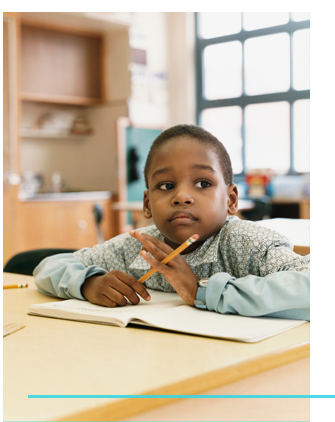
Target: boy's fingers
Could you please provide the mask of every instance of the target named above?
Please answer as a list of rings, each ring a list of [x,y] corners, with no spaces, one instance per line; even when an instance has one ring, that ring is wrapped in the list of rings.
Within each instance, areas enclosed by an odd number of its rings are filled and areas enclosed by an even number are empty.
[[[172,248],[163,241],[161,240],[146,234],[141,234],[144,236],[156,246],[168,255],[174,251],[174,249]]]
[[[142,250],[140,253],[145,260],[150,264],[151,268],[153,268],[158,272],[164,275],[168,269],[169,267],[165,264],[163,264],[159,261],[149,255],[149,254]]]
[[[118,303],[117,303],[109,298],[107,295],[103,294],[99,297],[100,303],[97,303],[100,305],[113,308],[118,306]]]
[[[137,235],[136,233],[136,237],[143,245],[144,249],[152,254],[157,260],[162,261],[167,255],[173,251],[173,249],[171,248],[163,242],[162,241],[159,245],[158,242],[154,242],[155,238],[154,238],[150,236],[150,239],[148,238],[142,233],[138,231]],[[164,251],[162,246],[161,244],[166,245],[169,249],[169,251],[171,250],[171,252],[167,252]]]
[[[120,271],[114,270],[113,272],[117,279],[126,284],[140,296],[147,301],[151,299],[150,295],[142,283],[140,283],[134,278],[127,274]],[[134,303],[131,299],[131,298],[127,296],[132,303]]]
[[[143,250],[149,252],[157,261],[161,262],[170,254],[175,250],[161,240],[146,234],[143,234],[140,230],[132,231],[132,236],[141,242],[143,246]],[[181,256],[177,255],[174,259],[174,262]],[[171,260],[170,266],[174,264]]]
[[[90,299],[90,302],[98,305],[107,307],[112,308],[119,306],[107,296],[103,294],[98,294],[94,299]]]
[[[172,248],[164,242],[151,236],[147,235],[144,236],[148,236],[150,241],[155,244],[155,248],[156,248],[154,251],[150,250],[149,251],[157,260],[161,262],[162,261],[175,250]],[[167,264],[163,264],[166,265],[173,266],[178,262],[182,262],[178,260],[182,259],[180,254],[178,254],[171,260]],[[155,254],[156,249],[160,253]]]
[[[134,289],[127,284],[120,280],[116,278],[115,279],[112,286],[107,286],[103,293],[116,303],[121,306],[125,306],[127,303],[127,299],[134,305],[139,304],[140,300]]]
[[[140,241],[142,243],[148,241],[154,244],[160,248],[160,249],[168,254],[172,252],[173,250],[172,248],[163,241],[147,234],[142,233],[140,230],[133,230],[128,233],[133,237]]]
[[[142,242],[141,243],[143,244],[143,241],[141,241],[145,238],[151,242],[157,247],[168,255],[170,254],[175,250],[163,241],[150,235],[140,232],[140,230],[135,230],[134,233],[140,233],[140,237],[142,235],[141,239],[135,235],[133,236]]]

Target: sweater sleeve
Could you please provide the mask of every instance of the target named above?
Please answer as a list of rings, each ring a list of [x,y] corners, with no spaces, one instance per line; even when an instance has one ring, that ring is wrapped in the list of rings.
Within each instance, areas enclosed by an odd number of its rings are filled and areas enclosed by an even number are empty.
[[[75,298],[85,300],[81,293],[81,286],[88,277],[99,274],[105,274],[110,271],[115,270],[126,271],[126,266],[124,254],[124,250],[125,238],[132,243],[132,239],[127,233],[116,237],[107,241],[103,244],[96,245],[91,248],[84,248],[72,253],[60,254],[54,255],[44,259],[34,270],[35,283],[39,291],[47,295],[63,298]],[[126,245],[135,255],[137,249],[131,244]]]
[[[259,226],[255,223],[240,220],[227,225],[226,234],[222,238],[220,247],[226,268],[212,275],[209,279],[205,295],[206,306],[208,310],[223,313],[236,314],[253,317],[262,316],[309,320],[310,316],[310,277],[309,270],[310,256],[300,256],[294,252],[292,242],[277,232]],[[197,300],[204,301],[204,292],[198,289]]]
[[[67,253],[63,254],[58,254],[44,259],[35,269],[33,274],[37,288],[42,293],[51,296],[67,299],[77,299],[86,300],[81,293],[81,287],[86,278],[98,274],[105,274],[107,271],[103,268],[96,265],[91,265],[85,266],[73,253]]]
[[[310,274],[296,271],[282,271],[262,277],[251,275],[238,279],[226,273],[218,273],[210,277],[205,297],[207,309],[214,312],[236,314],[252,317],[263,316],[294,319],[309,320],[310,316]]]

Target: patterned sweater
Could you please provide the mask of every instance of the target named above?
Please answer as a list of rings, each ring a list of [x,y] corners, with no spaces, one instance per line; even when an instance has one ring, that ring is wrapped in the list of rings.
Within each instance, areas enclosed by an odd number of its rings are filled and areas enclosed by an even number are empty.
[[[309,255],[301,256],[294,253],[292,244],[287,238],[272,230],[260,226],[256,223],[229,216],[220,231],[205,241],[199,248],[183,257],[198,277],[209,279],[206,295],[206,309],[222,313],[236,313],[248,316],[264,315],[300,319],[309,319]],[[72,254],[55,255],[42,261],[34,272],[36,284],[40,291],[48,295],[69,298],[85,299],[79,290],[85,279],[95,274],[103,274],[112,270],[120,270],[138,279],[149,271],[150,266],[139,253],[142,248],[142,243],[125,233],[92,248],[84,248]],[[161,274],[156,273],[143,283],[148,288],[170,292],[174,292],[173,288]],[[163,236],[154,225],[140,230],[164,241]]]

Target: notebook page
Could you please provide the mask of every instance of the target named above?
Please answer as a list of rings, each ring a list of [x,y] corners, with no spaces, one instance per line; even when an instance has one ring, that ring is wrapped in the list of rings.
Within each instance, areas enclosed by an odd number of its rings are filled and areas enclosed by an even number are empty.
[[[143,320],[150,325],[170,330],[206,336],[246,342],[256,342],[300,325],[307,321],[274,318],[258,317],[246,317],[235,315],[226,315],[206,310],[201,310],[186,305],[175,308],[170,308],[156,314],[147,315]]]
[[[152,299],[148,302],[140,298],[140,303],[136,305],[129,304],[123,307],[111,308],[105,307],[93,304],[87,301],[72,299],[42,304],[30,305],[28,313],[32,315],[37,315],[91,322],[102,322],[122,326],[126,326],[132,318],[140,318],[151,313],[160,311],[171,307],[175,307],[184,304],[181,298],[175,293],[167,293],[156,291],[148,290]]]

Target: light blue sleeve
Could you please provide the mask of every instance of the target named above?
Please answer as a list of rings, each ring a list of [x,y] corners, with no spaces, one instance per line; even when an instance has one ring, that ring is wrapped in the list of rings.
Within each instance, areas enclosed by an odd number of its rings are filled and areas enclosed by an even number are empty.
[[[262,277],[250,275],[237,279],[226,273],[217,273],[210,277],[206,291],[205,297],[207,309],[214,312],[236,314],[253,317],[258,316],[264,316],[293,319],[310,320],[310,274],[296,271],[281,271]]]
[[[77,299],[86,300],[81,293],[81,287],[85,280],[87,278],[96,274],[104,274],[108,272],[104,269],[95,265],[90,265],[86,267],[71,253],[67,253],[63,254],[58,254],[44,259],[35,269],[33,273],[38,290],[45,295],[68,299]]]

